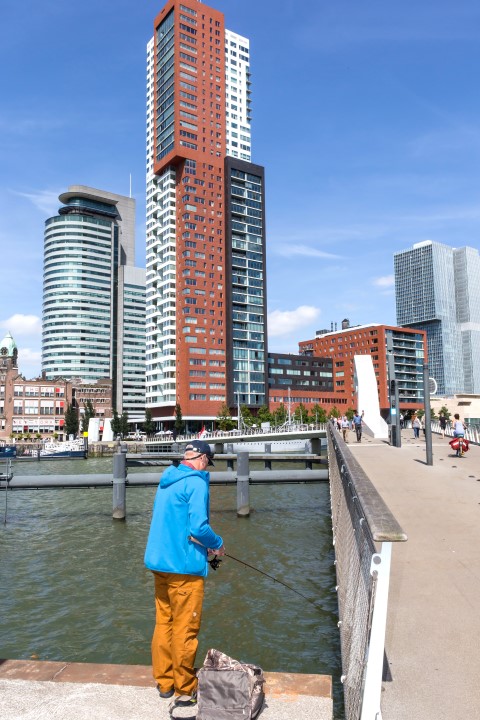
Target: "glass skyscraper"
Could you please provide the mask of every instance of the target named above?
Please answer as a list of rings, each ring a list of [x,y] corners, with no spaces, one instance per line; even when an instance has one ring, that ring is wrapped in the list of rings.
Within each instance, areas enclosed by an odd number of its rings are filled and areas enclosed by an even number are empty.
[[[437,381],[439,395],[451,395],[463,392],[475,393],[480,391],[480,297],[478,292],[480,263],[478,251],[472,248],[455,248],[430,241],[414,244],[411,249],[395,253],[394,258],[397,319],[398,325],[425,330],[427,334],[427,339],[430,376]]]
[[[144,355],[145,271],[134,267],[135,227],[135,199],[79,185],[72,186],[58,198],[62,204],[58,215],[48,219],[45,224],[43,302],[42,368],[47,378],[79,378],[89,383],[108,378],[113,380],[113,406],[119,413],[126,409],[133,415],[130,419],[142,421],[144,417],[144,398],[139,402],[144,390]]]

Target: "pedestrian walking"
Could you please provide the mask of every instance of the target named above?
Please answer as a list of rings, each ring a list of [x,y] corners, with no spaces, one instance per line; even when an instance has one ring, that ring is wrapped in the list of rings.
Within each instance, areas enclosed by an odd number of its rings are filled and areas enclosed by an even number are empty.
[[[361,416],[358,411],[354,414],[353,421],[354,427],[356,434],[357,442],[361,442],[362,432],[362,422],[363,412]]]
[[[216,534],[209,524],[209,474],[206,467],[213,464],[213,453],[207,442],[193,439],[186,447],[183,461],[176,467],[172,465],[162,475],[155,498],[152,519],[145,554],[145,565],[154,574],[156,614],[156,622],[151,645],[153,673],[161,699],[174,697],[170,706],[170,717],[175,718],[189,717],[195,713],[197,679],[194,669],[204,594],[204,579],[208,571],[207,552],[224,556],[225,550],[222,537]]]
[[[439,418],[440,430],[441,428],[442,438],[446,437],[445,436],[445,432],[447,425],[447,421],[445,415],[442,413],[440,413]]]
[[[343,436],[343,440],[348,443],[347,436],[349,428],[349,422],[347,416],[344,415],[342,418],[341,423],[342,432]]]
[[[419,439],[419,434],[422,427],[422,423],[420,418],[415,414],[413,417],[412,425],[414,433],[414,439]]]

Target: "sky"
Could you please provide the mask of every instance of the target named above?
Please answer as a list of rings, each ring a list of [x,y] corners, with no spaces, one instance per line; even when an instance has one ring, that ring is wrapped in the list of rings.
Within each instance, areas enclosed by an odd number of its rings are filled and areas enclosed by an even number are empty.
[[[335,0],[211,0],[210,4],[225,14],[226,28],[250,38],[252,85],[252,161],[266,168],[267,283],[269,351],[298,352],[298,341],[313,339],[316,331],[348,318],[351,324],[396,323],[392,254],[425,240],[478,248],[480,232],[480,4],[473,0]],[[146,45],[153,32],[153,19],[164,3],[151,0],[82,0],[81,4],[55,0],[2,0],[0,51],[0,333],[11,332],[18,346],[20,372],[31,378],[41,371],[42,265],[44,220],[58,212],[58,195],[74,183],[128,195],[132,175],[132,193],[137,203],[136,262],[145,266],[145,117]]]

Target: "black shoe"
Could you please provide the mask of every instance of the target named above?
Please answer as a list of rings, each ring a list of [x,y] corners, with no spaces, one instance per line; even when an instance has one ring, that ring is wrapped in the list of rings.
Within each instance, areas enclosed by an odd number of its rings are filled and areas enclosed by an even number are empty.
[[[189,720],[195,720],[197,712],[197,700],[195,692],[192,696],[186,695],[177,696],[172,702],[169,707],[170,716],[174,719]]]
[[[172,686],[171,690],[170,690],[166,692],[162,692],[159,685],[157,683],[157,689],[159,694],[162,699],[167,699],[171,698],[174,694],[174,689]]]

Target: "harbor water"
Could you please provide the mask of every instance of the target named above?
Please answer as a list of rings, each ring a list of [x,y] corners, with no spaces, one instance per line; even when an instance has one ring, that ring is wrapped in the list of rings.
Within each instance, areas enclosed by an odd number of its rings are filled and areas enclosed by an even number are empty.
[[[0,630],[0,657],[99,663],[150,664],[150,642],[154,621],[153,578],[143,565],[143,556],[156,488],[127,488],[127,521],[112,521],[112,492],[108,489],[84,489],[12,491],[0,493],[0,592],[2,619]],[[218,570],[208,575],[197,663],[201,664],[208,648],[215,647],[238,659],[257,663],[269,671],[332,674],[338,702],[341,669],[328,483],[309,485],[271,485],[251,487],[251,517],[236,518],[236,487],[211,487],[211,525],[223,536],[227,552],[300,591],[311,603],[290,590],[226,557]],[[111,459],[90,459],[15,463],[15,474],[111,473]]]

